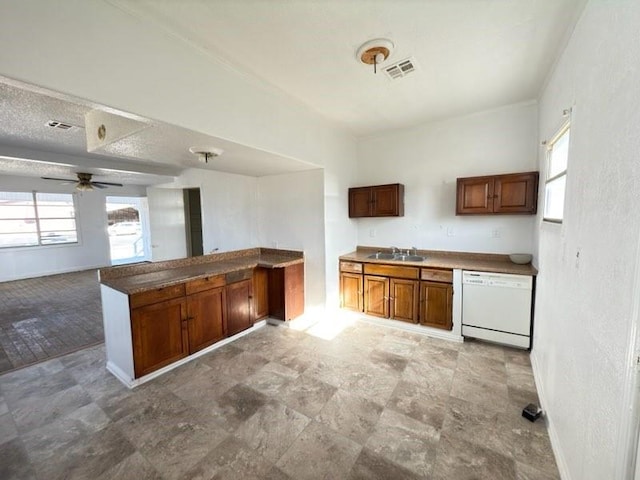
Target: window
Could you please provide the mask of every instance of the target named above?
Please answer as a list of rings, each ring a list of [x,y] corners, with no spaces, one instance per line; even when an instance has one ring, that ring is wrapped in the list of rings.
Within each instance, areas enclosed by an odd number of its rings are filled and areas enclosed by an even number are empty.
[[[570,135],[570,126],[567,122],[558,133],[549,143],[547,150],[547,161],[548,161],[545,185],[545,190],[544,211],[543,220],[558,223],[562,223],[564,212],[565,193]]]
[[[56,194],[33,192],[0,192],[0,248],[33,246],[72,243],[77,243],[77,235],[74,198],[72,194]]]

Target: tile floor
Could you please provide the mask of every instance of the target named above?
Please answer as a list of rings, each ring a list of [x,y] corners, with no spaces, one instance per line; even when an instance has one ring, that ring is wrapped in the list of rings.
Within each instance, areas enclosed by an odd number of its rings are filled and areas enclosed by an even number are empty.
[[[289,328],[268,326],[131,391],[124,387],[104,369],[104,348],[97,346],[0,376],[0,477],[4,479],[136,479],[268,479],[277,480],[333,479],[491,479],[545,480],[559,478],[544,422],[531,423],[520,416],[523,406],[537,399],[528,353],[478,342],[452,343],[357,321],[330,341]]]
[[[0,373],[75,351],[90,345],[95,345],[104,341],[101,308],[100,291],[96,269],[8,282],[0,282]]]

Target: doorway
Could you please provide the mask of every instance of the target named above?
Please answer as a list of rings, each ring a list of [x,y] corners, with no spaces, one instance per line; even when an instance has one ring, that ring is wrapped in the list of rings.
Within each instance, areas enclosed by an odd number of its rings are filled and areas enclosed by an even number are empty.
[[[201,205],[200,188],[188,188],[183,190],[184,200],[185,216],[187,243],[187,255],[190,257],[203,255],[202,219]]]
[[[106,196],[106,204],[108,225],[107,229],[109,237],[111,264],[118,265],[150,260],[148,209],[147,199],[143,197],[126,197]]]

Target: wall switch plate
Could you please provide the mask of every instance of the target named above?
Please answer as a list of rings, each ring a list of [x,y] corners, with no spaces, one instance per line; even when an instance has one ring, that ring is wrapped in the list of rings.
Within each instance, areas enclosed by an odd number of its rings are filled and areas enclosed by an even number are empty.
[[[492,238],[499,238],[500,236],[500,230],[496,228],[492,230],[491,235]]]
[[[455,232],[453,228],[451,227],[447,227],[447,236],[451,237],[454,236],[455,236]]]

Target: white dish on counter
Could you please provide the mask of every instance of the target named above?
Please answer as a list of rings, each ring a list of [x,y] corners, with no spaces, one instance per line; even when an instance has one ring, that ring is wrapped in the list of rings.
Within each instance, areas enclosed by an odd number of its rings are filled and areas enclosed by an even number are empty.
[[[527,264],[531,262],[532,260],[532,256],[531,254],[519,253],[514,253],[509,255],[510,261],[516,264]]]

